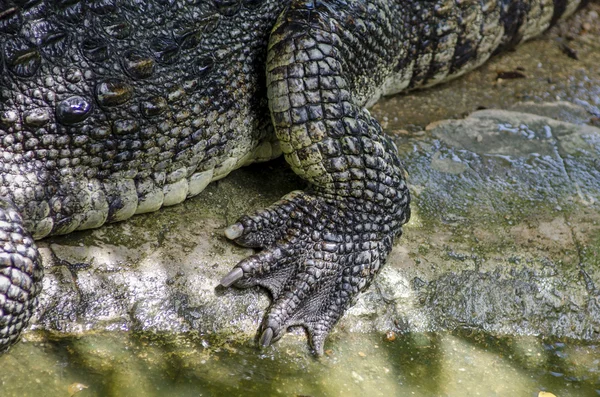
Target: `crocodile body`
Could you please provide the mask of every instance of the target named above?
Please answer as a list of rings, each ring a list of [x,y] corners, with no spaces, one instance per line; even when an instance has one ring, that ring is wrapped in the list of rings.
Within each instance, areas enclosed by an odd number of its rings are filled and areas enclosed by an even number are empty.
[[[30,319],[41,287],[42,269],[34,239],[91,228],[178,203],[203,191],[207,184],[244,165],[284,155],[291,168],[309,183],[307,190],[290,194],[269,208],[241,219],[225,233],[237,243],[263,250],[241,262],[222,281],[223,286],[263,286],[271,291],[274,301],[261,326],[261,344],[270,345],[292,324],[306,326],[311,344],[319,354],[329,331],[380,269],[410,215],[408,190],[395,148],[366,109],[382,96],[450,80],[482,64],[493,54],[543,32],[556,21],[575,12],[582,0],[287,0],[148,0],[72,0],[0,1],[0,352],[14,343]]]

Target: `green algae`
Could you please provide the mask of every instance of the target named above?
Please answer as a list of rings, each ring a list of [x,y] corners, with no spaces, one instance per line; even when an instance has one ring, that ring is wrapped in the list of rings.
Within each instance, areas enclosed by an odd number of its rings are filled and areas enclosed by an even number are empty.
[[[75,394],[79,397],[94,396],[263,396],[267,395],[298,396],[359,396],[367,393],[374,396],[411,395],[419,396],[534,395],[543,390],[562,396],[594,396],[600,387],[600,346],[593,344],[572,344],[567,340],[554,340],[529,337],[497,338],[482,332],[463,333],[355,334],[335,339],[324,357],[318,358],[308,355],[299,345],[286,343],[260,352],[254,345],[211,335],[189,334],[174,336],[127,333],[100,333],[78,338],[46,337],[44,342],[23,343],[14,348],[10,356],[0,357],[2,396],[65,396],[78,385],[83,389]]]

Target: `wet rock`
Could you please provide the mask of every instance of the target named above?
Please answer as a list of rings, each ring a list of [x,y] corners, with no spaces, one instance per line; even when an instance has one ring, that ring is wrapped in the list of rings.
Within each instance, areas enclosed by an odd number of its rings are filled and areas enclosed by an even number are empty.
[[[409,323],[408,330],[453,329],[478,329],[497,334],[529,334],[597,340],[600,336],[595,330],[600,322],[598,254],[600,247],[600,171],[596,164],[600,157],[600,129],[530,114],[497,110],[485,110],[473,114],[466,119],[437,122],[427,127],[427,133],[401,139],[399,148],[406,161],[414,196],[413,218],[405,233],[404,248],[396,249],[379,282],[382,297],[396,302],[395,317]],[[581,118],[582,109],[561,103],[535,107],[541,115],[548,113],[548,109],[566,109],[565,119]],[[373,301],[359,310],[365,314],[372,310],[379,310],[375,324],[386,324],[386,316],[393,318],[389,304],[384,310]],[[409,280],[420,280],[404,293],[404,302],[398,293],[411,284]]]
[[[592,340],[599,340],[600,306],[597,298],[600,285],[600,273],[597,256],[600,245],[600,170],[596,167],[600,150],[600,129],[532,114],[497,110],[478,111],[465,119],[436,122],[420,133],[404,135],[396,140],[409,172],[414,200],[412,219],[376,283],[341,322],[338,331],[410,332],[470,328],[501,334],[536,334]],[[251,341],[269,301],[268,295],[259,289],[244,291],[217,288],[220,278],[251,251],[231,244],[223,236],[223,229],[244,213],[268,205],[290,190],[302,188],[302,183],[280,162],[240,170],[230,177],[210,186],[201,196],[151,216],[143,216],[96,230],[41,241],[46,271],[39,316],[34,328],[79,333],[91,330],[124,330],[178,333],[192,331],[230,335]],[[539,114],[566,112],[565,120],[582,120],[583,110],[574,105],[551,104],[530,106]]]

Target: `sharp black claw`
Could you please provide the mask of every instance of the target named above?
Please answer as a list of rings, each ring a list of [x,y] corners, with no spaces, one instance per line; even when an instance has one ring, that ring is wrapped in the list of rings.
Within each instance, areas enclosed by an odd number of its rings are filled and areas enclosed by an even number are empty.
[[[243,273],[242,269],[238,268],[236,268],[231,271],[225,276],[221,279],[220,284],[224,287],[229,287],[237,281],[243,277]]]
[[[263,331],[263,332],[260,338],[260,343],[261,347],[268,347],[271,343],[274,333],[272,328],[268,328]]]

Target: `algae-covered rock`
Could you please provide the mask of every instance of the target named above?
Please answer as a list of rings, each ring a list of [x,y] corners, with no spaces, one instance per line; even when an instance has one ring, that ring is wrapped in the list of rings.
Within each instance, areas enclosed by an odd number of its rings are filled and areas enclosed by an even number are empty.
[[[600,273],[596,255],[600,246],[600,167],[600,129],[527,113],[497,110],[478,111],[465,119],[436,122],[420,133],[398,136],[397,144],[408,169],[413,196],[413,216],[375,285],[358,302],[341,321],[338,331],[425,331],[460,328],[474,328],[500,334],[540,334],[592,340],[600,338],[600,307],[598,301]],[[191,331],[252,339],[269,300],[264,290],[226,290],[218,287],[220,277],[253,250],[237,247],[223,238],[223,229],[240,215],[265,206],[291,190],[302,188],[302,184],[281,161],[238,171],[228,178],[210,186],[204,194],[179,206],[92,231],[47,240],[41,243],[46,271],[39,318],[34,328],[72,332],[95,330],[125,330],[179,333]],[[564,103],[547,105],[558,115],[568,115],[565,119],[582,119],[583,108]],[[536,105],[537,113],[548,114],[546,107]]]

